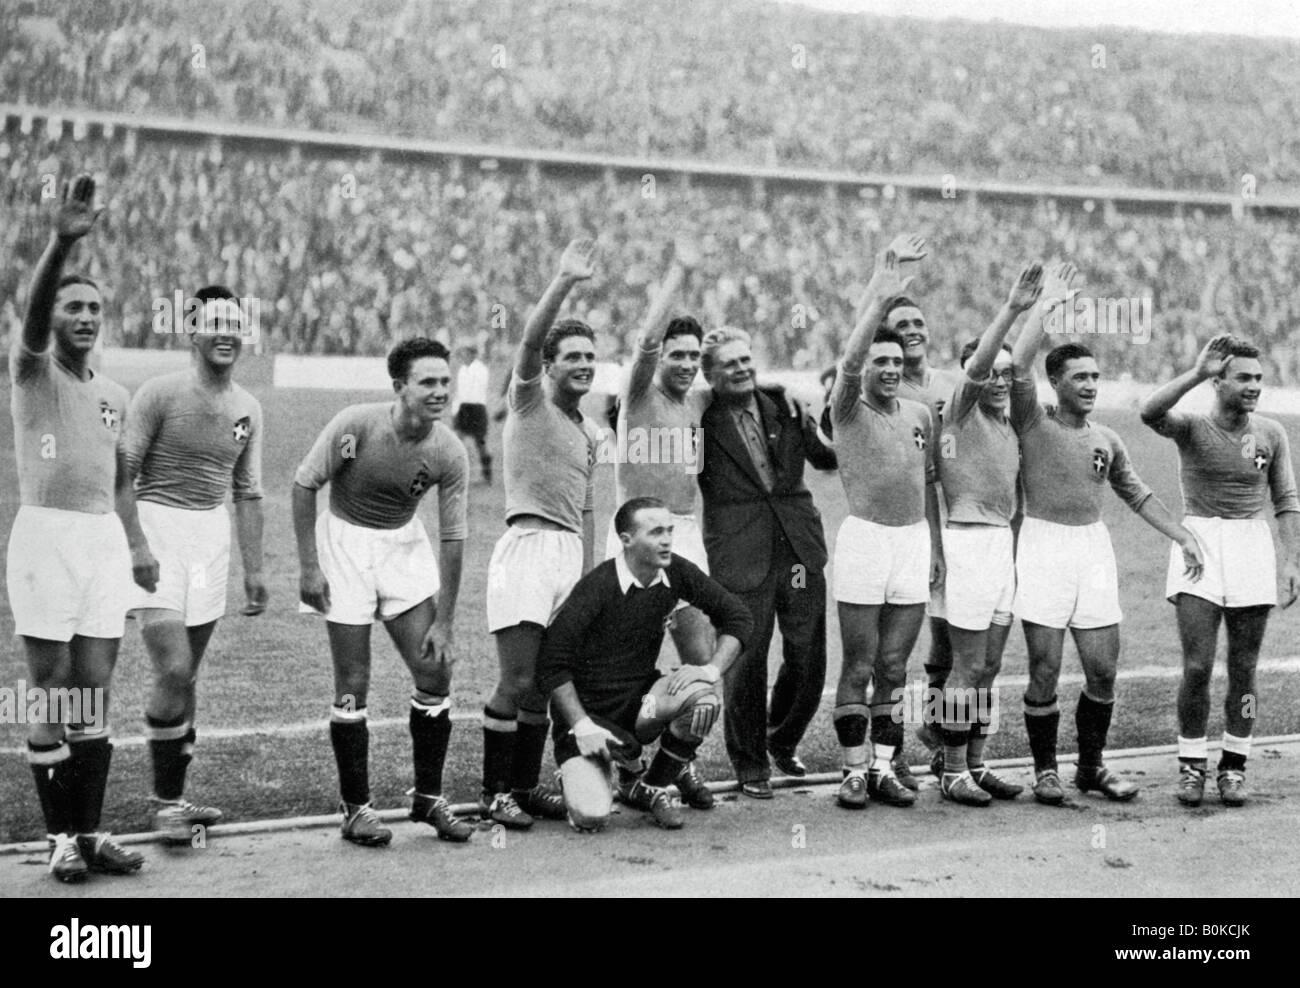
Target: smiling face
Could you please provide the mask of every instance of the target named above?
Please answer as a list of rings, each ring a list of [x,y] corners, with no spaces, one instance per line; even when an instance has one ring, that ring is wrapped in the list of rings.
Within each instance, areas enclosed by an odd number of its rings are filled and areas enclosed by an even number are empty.
[[[1059,410],[1082,416],[1089,414],[1094,408],[1100,377],[1100,373],[1094,357],[1075,357],[1065,362],[1061,369],[1058,377],[1049,380],[1056,393]]]
[[[903,352],[904,360],[910,365],[918,364],[925,359],[929,340],[928,326],[919,308],[905,305],[896,308],[889,312],[886,318],[886,325],[900,334],[906,343]]]
[[[201,360],[213,370],[232,367],[242,351],[243,325],[242,313],[237,304],[228,299],[212,299],[204,302],[200,329],[192,334],[191,343]]]
[[[743,340],[731,340],[720,345],[714,352],[713,362],[709,376],[709,384],[718,396],[741,401],[754,393],[755,387],[755,373],[750,345]]]
[[[574,335],[560,339],[554,360],[545,364],[545,371],[558,393],[579,398],[589,392],[594,378],[595,352],[593,341],[584,336]]]
[[[665,339],[658,367],[658,378],[660,387],[678,399],[683,398],[692,386],[700,368],[702,350],[700,341],[691,334],[682,334]]]
[[[56,347],[65,357],[75,361],[84,360],[93,348],[101,328],[102,308],[101,295],[95,287],[81,283],[73,283],[60,288],[56,294],[52,317],[52,327]]]
[[[881,342],[870,345],[864,370],[864,391],[875,403],[887,403],[897,397],[898,387],[901,381],[904,358],[903,349],[896,342]]]
[[[1003,350],[998,353],[992,370],[988,378],[982,383],[978,400],[981,407],[986,411],[996,413],[1005,411],[1009,404],[1009,394],[1013,374],[1011,354]]]
[[[405,381],[394,380],[394,389],[407,415],[417,419],[428,426],[441,418],[450,398],[451,374],[447,360],[436,357],[421,357],[411,363]]]
[[[1212,380],[1218,404],[1226,411],[1247,414],[1256,411],[1258,401],[1262,388],[1262,366],[1256,357],[1234,357],[1228,364],[1223,375]]]
[[[619,534],[629,566],[662,569],[667,567],[671,561],[673,526],[671,515],[666,508],[653,508],[647,507],[637,511],[633,518],[633,531]]]

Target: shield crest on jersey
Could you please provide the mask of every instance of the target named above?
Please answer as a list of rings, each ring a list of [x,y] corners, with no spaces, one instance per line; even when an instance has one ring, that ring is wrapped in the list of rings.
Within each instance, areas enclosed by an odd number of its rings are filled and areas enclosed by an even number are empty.
[[[914,427],[913,433],[914,435],[914,442],[918,450],[925,451],[927,441],[923,430],[919,427]]]
[[[251,424],[250,417],[245,416],[239,419],[234,423],[233,430],[233,438],[236,443],[242,443],[247,441],[251,434]]]
[[[1094,449],[1092,454],[1091,465],[1094,478],[1099,481],[1105,477],[1108,465],[1108,458],[1105,451],[1101,449]]]
[[[1269,459],[1267,454],[1261,450],[1257,450],[1252,462],[1258,471],[1263,472],[1267,470],[1269,463]]]
[[[112,431],[116,432],[120,421],[120,416],[118,410],[111,407],[106,400],[101,400],[99,404],[100,406],[100,418],[105,427]]]
[[[422,466],[410,486],[409,493],[412,498],[419,498],[427,491],[430,485],[430,475],[426,467]]]

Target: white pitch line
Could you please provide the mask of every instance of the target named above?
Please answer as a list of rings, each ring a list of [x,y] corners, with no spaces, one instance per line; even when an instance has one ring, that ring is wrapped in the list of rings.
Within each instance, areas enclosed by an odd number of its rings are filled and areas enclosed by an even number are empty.
[[[214,837],[282,832],[288,830],[338,827],[338,813],[329,814],[276,819],[251,820],[230,824],[219,824],[208,829],[205,836]],[[811,774],[802,778],[776,777],[770,780],[774,789],[800,789],[812,786],[835,786],[842,780],[839,772]],[[1113,750],[1107,750],[1106,757],[1108,764],[1144,756],[1177,754],[1177,744]],[[0,857],[19,854],[48,853],[48,842],[39,840],[0,845]],[[163,835],[157,832],[114,835],[120,844],[140,844],[163,843]],[[1259,747],[1284,745],[1300,743],[1300,734],[1253,737],[1253,744]],[[1026,767],[1033,764],[1029,756],[988,761],[989,768],[1004,769]],[[388,824],[409,820],[408,810],[401,808],[376,811],[379,818]],[[452,804],[451,811],[460,816],[482,814],[483,806],[477,803]],[[713,793],[726,793],[739,790],[740,784],[734,780],[706,783]],[[1073,764],[1077,756],[1062,752],[1060,760],[1063,765]],[[918,774],[926,772],[929,767],[919,765],[913,767]],[[1221,750],[1218,742],[1210,742],[1210,752]]]
[[[274,726],[259,727],[204,728],[202,732],[203,739],[235,739],[260,735],[288,737],[317,733],[328,730],[328,720],[313,720]],[[1174,679],[1181,676],[1182,668],[1149,665],[1118,671],[1117,680],[1124,681],[1151,679]],[[1300,672],[1300,655],[1258,662],[1257,672]],[[1025,687],[1029,682],[1027,674],[1000,676],[996,682],[999,687]],[[148,739],[144,736],[126,736],[113,738],[114,746],[126,748],[143,746]],[[368,720],[368,725],[374,728],[386,728],[408,724],[407,718],[384,718]],[[455,722],[481,723],[481,714],[476,711],[454,711],[450,718]],[[1059,684],[1082,684],[1085,680],[1081,673],[1061,673]],[[21,755],[26,753],[26,746],[0,748],[0,755]],[[1226,669],[1217,665],[1213,674],[1215,679],[1226,678]],[[835,688],[829,687],[823,691],[822,697],[833,697],[836,692]]]

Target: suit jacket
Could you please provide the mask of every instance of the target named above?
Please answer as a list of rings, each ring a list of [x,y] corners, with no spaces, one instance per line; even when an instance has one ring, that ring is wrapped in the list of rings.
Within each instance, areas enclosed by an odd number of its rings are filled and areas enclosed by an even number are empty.
[[[800,564],[820,572],[828,558],[821,517],[803,480],[805,459],[819,469],[836,469],[836,453],[817,438],[815,422],[806,414],[798,421],[764,393],[755,392],[775,483],[771,492],[764,487],[729,407],[718,401],[711,403],[701,418],[704,454],[698,479],[703,496],[703,535],[712,577],[734,592],[753,590],[767,577],[772,561],[772,548],[778,531],[783,532]]]

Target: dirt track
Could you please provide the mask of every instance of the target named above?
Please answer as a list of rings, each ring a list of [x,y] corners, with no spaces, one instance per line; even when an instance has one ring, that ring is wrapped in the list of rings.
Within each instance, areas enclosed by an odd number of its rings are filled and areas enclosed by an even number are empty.
[[[603,835],[579,836],[561,824],[543,823],[525,835],[482,829],[466,847],[439,843],[427,828],[398,822],[391,847],[375,851],[344,844],[333,827],[245,835],[213,834],[207,848],[170,851],[148,843],[144,872],[129,878],[97,878],[82,886],[59,886],[48,877],[43,853],[0,853],[0,893],[9,896],[219,896],[628,895],[826,895],[1293,896],[1300,892],[1300,850],[1293,839],[1300,821],[1300,742],[1261,746],[1250,762],[1251,801],[1244,809],[1227,811],[1212,795],[1198,811],[1181,808],[1173,798],[1173,758],[1167,754],[1113,759],[1113,765],[1144,786],[1136,802],[1122,805],[1075,793],[1061,810],[1039,806],[1025,797],[981,811],[943,803],[928,779],[917,806],[907,811],[876,805],[856,814],[835,807],[831,786],[779,790],[774,802],[760,803],[728,794],[711,813],[687,812],[687,827],[675,834],[657,830],[642,814],[624,809]]]

